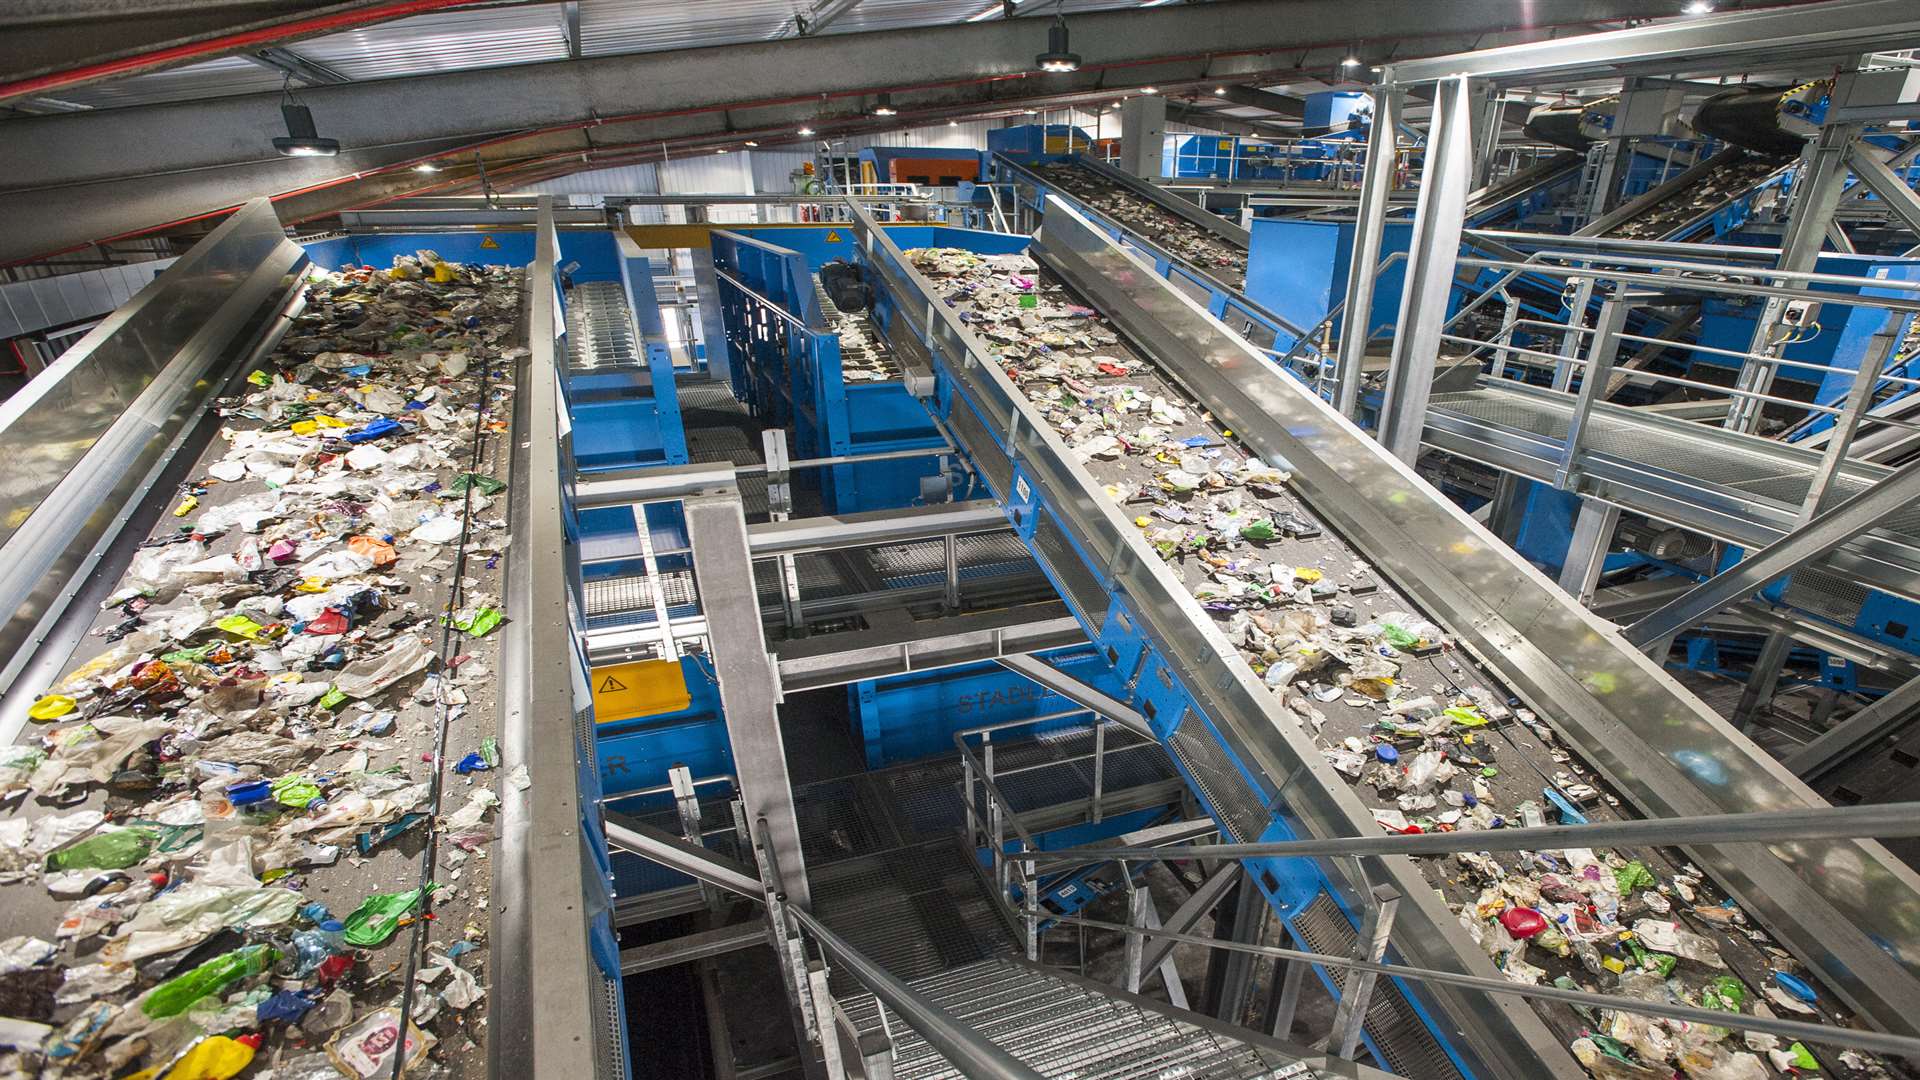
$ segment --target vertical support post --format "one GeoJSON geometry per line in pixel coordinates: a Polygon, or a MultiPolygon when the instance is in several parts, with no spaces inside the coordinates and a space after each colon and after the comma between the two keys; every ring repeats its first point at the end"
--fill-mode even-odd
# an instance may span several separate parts
{"type": "Polygon", "coordinates": [[[1586,338],[1584,331],[1586,312],[1590,304],[1596,281],[1590,276],[1581,278],[1573,288],[1567,325],[1568,329],[1562,332],[1560,354],[1562,358],[1556,365],[1552,386],[1555,390],[1565,392],[1570,389],[1574,370],[1586,338]]]}
{"type": "Polygon", "coordinates": [[[1792,635],[1776,630],[1769,634],[1758,656],[1734,712],[1733,724],[1743,732],[1751,727],[1756,713],[1762,705],[1770,703],[1775,693],[1783,668],[1793,644],[1792,635]]]}
{"type": "Polygon", "coordinates": [[[1569,419],[1565,448],[1555,474],[1555,486],[1563,490],[1577,490],[1579,485],[1579,457],[1596,405],[1604,399],[1613,369],[1621,333],[1630,305],[1615,295],[1604,301],[1593,333],[1579,392],[1569,419]]]}
{"type": "Polygon", "coordinates": [[[1022,905],[1024,918],[1025,955],[1029,961],[1039,962],[1039,911],[1038,880],[1034,863],[1030,860],[1025,860],[1020,863],[1021,873],[1022,905]]]}
{"type": "Polygon", "coordinates": [[[950,613],[958,610],[960,605],[957,535],[948,533],[943,539],[944,571],[944,581],[943,604],[946,611],[950,613]]]}
{"type": "MultiPolygon", "coordinates": [[[[1370,971],[1349,971],[1344,989],[1337,1005],[1328,1049],[1335,1057],[1352,1060],[1357,1050],[1368,1006],[1378,975],[1370,971]]],[[[1376,885],[1372,891],[1372,904],[1365,915],[1353,957],[1378,964],[1383,960],[1388,945],[1393,922],[1401,897],[1397,890],[1387,885],[1376,885]]]]}
{"type": "Polygon", "coordinates": [[[1490,377],[1496,379],[1505,378],[1506,366],[1512,355],[1513,338],[1520,315],[1521,308],[1507,289],[1501,288],[1500,298],[1503,305],[1502,324],[1497,336],[1502,346],[1494,351],[1490,377]]]}
{"type": "MultiPolygon", "coordinates": [[[[670,767],[668,776],[680,823],[682,838],[695,846],[704,846],[704,841],[700,809],[696,790],[693,784],[690,769],[682,763],[670,767]]],[[[711,910],[719,910],[724,904],[724,899],[717,890],[704,882],[699,882],[699,891],[706,906],[711,910]]]]}
{"type": "Polygon", "coordinates": [[[1488,185],[1499,146],[1502,122],[1502,92],[1497,88],[1485,82],[1473,86],[1472,100],[1475,148],[1471,185],[1476,191],[1488,185]]]}
{"type": "Polygon", "coordinates": [[[962,782],[962,805],[967,827],[967,843],[970,848],[979,841],[979,821],[975,801],[977,787],[971,754],[962,753],[961,760],[963,773],[962,782]]]}
{"type": "MultiPolygon", "coordinates": [[[[1214,950],[1210,956],[1207,979],[1208,1005],[1214,1016],[1229,1023],[1239,1025],[1246,1010],[1253,970],[1254,955],[1241,951],[1214,950]]],[[[1250,877],[1243,873],[1233,888],[1232,898],[1215,913],[1215,938],[1244,943],[1256,943],[1264,928],[1269,910],[1261,893],[1250,877]]]]}
{"type": "MultiPolygon", "coordinates": [[[[1132,933],[1127,937],[1124,949],[1124,988],[1131,993],[1139,993],[1142,983],[1142,964],[1144,949],[1144,934],[1132,933]]],[[[1137,929],[1146,927],[1151,901],[1149,890],[1133,881],[1124,861],[1121,865],[1123,879],[1128,891],[1128,925],[1137,929]]]]}
{"type": "Polygon", "coordinates": [[[1128,174],[1147,179],[1158,178],[1161,174],[1167,110],[1165,97],[1157,95],[1137,95],[1126,99],[1122,106],[1121,117],[1120,166],[1128,174]]]}
{"type": "Polygon", "coordinates": [[[1590,498],[1583,498],[1559,581],[1561,587],[1576,598],[1582,606],[1590,606],[1593,598],[1611,540],[1619,521],[1620,511],[1618,507],[1590,498]]]}
{"type": "MultiPolygon", "coordinates": [[[[1842,122],[1826,126],[1803,153],[1801,169],[1777,268],[1793,272],[1813,271],[1848,178],[1848,155],[1861,126],[1842,122]]],[[[1747,351],[1770,359],[1747,359],[1736,381],[1736,388],[1754,393],[1769,393],[1778,367],[1772,360],[1784,348],[1776,334],[1790,299],[1776,296],[1768,298],[1758,319],[1747,351]]],[[[1724,427],[1749,434],[1758,430],[1765,402],[1753,397],[1735,397],[1730,404],[1724,427]]]]}
{"type": "Polygon", "coordinates": [[[842,1055],[835,1017],[834,1003],[829,988],[829,975],[825,964],[814,960],[808,967],[808,980],[816,1030],[819,1037],[819,1047],[823,1061],[827,1080],[847,1080],[847,1073],[842,1055]]]}
{"type": "Polygon", "coordinates": [[[1531,483],[1515,474],[1502,472],[1498,476],[1486,525],[1502,542],[1512,546],[1517,543],[1520,528],[1531,483]]]}
{"type": "Polygon", "coordinates": [[[1395,339],[1378,436],[1389,451],[1411,466],[1418,456],[1438,354],[1454,285],[1472,162],[1472,122],[1469,77],[1456,75],[1439,81],[1429,133],[1425,171],[1414,222],[1401,308],[1401,325],[1395,339]]]}
{"type": "Polygon", "coordinates": [[[757,596],[739,583],[753,581],[751,559],[739,494],[735,492],[690,498],[682,501],[701,609],[707,621],[713,658],[740,791],[758,842],[765,843],[778,859],[788,896],[802,908],[809,906],[810,895],[778,713],[779,683],[763,634],[757,596]]]}
{"type": "Polygon", "coordinates": [[[1096,715],[1094,723],[1094,742],[1093,781],[1090,810],[1090,821],[1096,824],[1103,820],[1103,808],[1106,734],[1108,722],[1096,715]]]}
{"type": "Polygon", "coordinates": [[[1310,966],[1301,961],[1276,960],[1275,985],[1271,989],[1265,1028],[1273,1038],[1289,1040],[1297,1010],[1305,975],[1310,966]]]}
{"type": "Polygon", "coordinates": [[[1385,222],[1396,171],[1397,129],[1400,93],[1384,85],[1372,91],[1373,117],[1359,199],[1349,277],[1344,302],[1344,319],[1335,371],[1334,408],[1351,419],[1356,413],[1367,343],[1372,324],[1372,309],[1385,222]]]}

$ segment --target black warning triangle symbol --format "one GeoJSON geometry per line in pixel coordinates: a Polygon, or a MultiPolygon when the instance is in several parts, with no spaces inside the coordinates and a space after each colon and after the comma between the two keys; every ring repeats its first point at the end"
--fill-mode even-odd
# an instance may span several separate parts
{"type": "Polygon", "coordinates": [[[605,679],[596,692],[602,694],[626,690],[630,688],[609,674],[605,679]]]}

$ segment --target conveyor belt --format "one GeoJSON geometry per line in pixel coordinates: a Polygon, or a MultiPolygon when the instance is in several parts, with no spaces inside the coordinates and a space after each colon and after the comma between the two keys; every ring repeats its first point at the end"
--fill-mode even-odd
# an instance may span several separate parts
{"type": "MultiPolygon", "coordinates": [[[[1276,566],[1315,568],[1343,586],[1336,603],[1353,605],[1364,623],[1394,611],[1417,611],[1417,604],[1378,579],[1371,566],[1299,499],[1282,495],[1258,500],[1272,517],[1309,522],[1312,539],[1283,536],[1263,545],[1244,545],[1224,555],[1276,566]]],[[[1497,764],[1498,774],[1485,780],[1489,804],[1509,813],[1522,802],[1543,802],[1542,786],[1605,783],[1578,764],[1557,759],[1558,743],[1509,715],[1481,738],[1492,743],[1461,751],[1497,764]]],[[[1368,1029],[1388,1067],[1403,1075],[1433,1078],[1456,1075],[1451,1063],[1400,993],[1389,989],[1369,1011],[1368,1029]]],[[[1259,839],[1272,815],[1239,784],[1206,735],[1176,733],[1171,744],[1175,755],[1206,791],[1229,832],[1244,840],[1259,839]]],[[[1086,378],[1092,388],[1134,386],[1185,409],[1185,422],[1170,425],[1169,440],[1200,439],[1232,460],[1245,460],[1249,452],[1204,419],[1200,407],[1177,385],[1162,376],[1128,341],[1097,345],[1099,353],[1143,366],[1128,378],[1086,378]]],[[[1128,493],[1121,506],[1128,517],[1177,513],[1193,501],[1161,492],[1155,476],[1167,470],[1151,456],[1126,455],[1087,463],[1092,476],[1109,490],[1128,493]]],[[[1312,734],[1323,753],[1334,753],[1350,738],[1369,746],[1383,716],[1379,703],[1350,691],[1324,702],[1295,695],[1295,707],[1312,710],[1312,734]]],[[[1452,653],[1409,662],[1402,672],[1403,681],[1450,690],[1479,690],[1486,700],[1505,703],[1511,692],[1470,656],[1452,653]]],[[[1352,946],[1354,931],[1330,899],[1324,897],[1305,912],[1294,930],[1310,945],[1342,953],[1352,946]]],[[[1452,906],[1471,905],[1484,883],[1447,858],[1419,862],[1428,883],[1452,906]]],[[[1756,995],[1764,989],[1767,968],[1757,949],[1743,939],[1722,935],[1715,940],[1729,956],[1744,953],[1743,977],[1756,995]]],[[[1194,553],[1170,562],[1190,589],[1199,590],[1217,581],[1214,559],[1194,553]]],[[[1574,1009],[1542,1008],[1542,1014],[1564,1044],[1590,1026],[1574,1009]]],[[[1370,808],[1395,811],[1398,791],[1356,782],[1351,789],[1370,808]]],[[[1665,881],[1681,873],[1681,865],[1656,851],[1631,851],[1665,881]]],[[[1015,377],[1031,400],[1045,401],[1057,380],[1019,377],[1015,377]]],[[[1597,799],[1587,812],[1598,821],[1619,815],[1597,799]]],[[[1553,975],[1586,976],[1577,962],[1550,969],[1553,975]]],[[[1233,636],[1231,615],[1215,610],[1216,628],[1233,636]]],[[[1697,966],[1684,975],[1703,985],[1712,973],[1697,966]]],[[[1257,652],[1241,650],[1257,670],[1266,665],[1257,652]]],[[[1084,305],[1088,298],[1062,291],[1064,302],[1084,305]]],[[[1694,932],[1716,933],[1710,925],[1697,923],[1694,932]]],[[[1310,683],[1312,676],[1302,676],[1296,686],[1310,683]]],[[[1043,304],[1054,298],[1043,288],[1043,304]]]]}
{"type": "Polygon", "coordinates": [[[1243,240],[1237,243],[1213,229],[1209,229],[1162,203],[1169,195],[1158,198],[1080,162],[1042,164],[1031,170],[1035,175],[1104,216],[1237,291],[1244,290],[1247,273],[1247,243],[1243,240]]]}
{"type": "MultiPolygon", "coordinates": [[[[1768,544],[1792,528],[1821,457],[1816,450],[1666,417],[1637,408],[1596,402],[1584,440],[1583,466],[1592,494],[1637,512],[1749,548],[1768,544]]],[[[1484,376],[1476,389],[1433,395],[1424,441],[1447,452],[1532,479],[1551,482],[1562,459],[1573,402],[1568,395],[1484,376]]],[[[1914,599],[1920,568],[1920,509],[1903,511],[1829,556],[1826,565],[1865,584],[1914,599]]],[[[1835,498],[1855,495],[1891,473],[1887,466],[1849,460],[1834,481],[1835,498]]]]}
{"type": "MultiPolygon", "coordinates": [[[[1132,271],[1127,257],[1062,203],[1050,205],[1037,247],[1044,259],[1087,291],[1074,298],[1116,317],[1118,326],[1173,371],[1249,444],[1267,446],[1269,460],[1292,462],[1296,477],[1277,508],[1321,517],[1329,536],[1283,543],[1261,557],[1326,567],[1330,579],[1363,566],[1357,548],[1364,548],[1411,592],[1375,601],[1440,616],[1475,655],[1496,660],[1507,684],[1457,653],[1433,663],[1435,685],[1481,685],[1501,697],[1508,688],[1553,711],[1546,717],[1616,784],[1625,799],[1654,814],[1710,812],[1710,798],[1734,796],[1753,808],[1803,803],[1812,797],[1748,745],[1729,742],[1722,725],[1648,661],[1609,633],[1318,401],[1271,372],[1163,283],[1132,271]],[[1757,770],[1767,786],[1683,779],[1669,756],[1688,740],[1702,740],[1727,776],[1757,770]],[[1601,698],[1582,674],[1588,664],[1605,664],[1611,693],[1601,698]],[[1572,635],[1550,661],[1540,652],[1554,634],[1572,635]]],[[[1062,445],[1008,383],[948,367],[971,401],[1015,398],[1020,468],[1045,492],[1050,513],[1065,515],[1074,547],[1040,533],[1034,541],[1093,631],[1116,596],[1235,750],[1273,785],[1290,783],[1285,809],[1295,829],[1330,835],[1372,829],[1372,812],[1322,761],[1315,732],[1261,689],[1243,664],[1219,665],[1232,651],[1213,620],[1201,614],[1183,585],[1136,566],[1121,523],[1145,509],[1100,510],[1082,502],[1108,483],[1131,492],[1125,461],[1095,463],[1077,480],[1062,445]],[[1064,565],[1077,549],[1109,565],[1104,597],[1100,573],[1064,565]]],[[[1887,959],[1856,930],[1878,923],[1890,941],[1901,936],[1886,904],[1860,906],[1857,890],[1817,892],[1819,870],[1797,875],[1761,851],[1696,852],[1716,874],[1736,883],[1743,897],[1775,904],[1758,914],[1817,964],[1831,956],[1810,943],[1824,937],[1851,950],[1852,969],[1826,969],[1856,1001],[1894,987],[1853,983],[1859,965],[1887,959]],[[1847,915],[1811,916],[1823,903],[1848,906],[1847,915]]],[[[1568,1072],[1565,1054],[1529,1020],[1481,1000],[1453,998],[1443,1010],[1467,1031],[1468,1052],[1489,1075],[1537,1075],[1542,1060],[1568,1072]]],[[[1397,948],[1415,962],[1480,970],[1484,963],[1427,886],[1408,883],[1397,948]]],[[[1528,766],[1504,782],[1525,783],[1532,767],[1556,771],[1549,741],[1533,729],[1506,723],[1499,751],[1528,766]]],[[[1912,909],[1914,880],[1876,845],[1856,844],[1887,888],[1878,893],[1903,911],[1912,909]]],[[[1010,481],[998,444],[981,444],[987,422],[956,417],[955,428],[1000,486],[1010,481]]],[[[1323,704],[1322,738],[1344,735],[1349,724],[1375,724],[1378,714],[1340,698],[1323,704]]],[[[1713,939],[1751,981],[1764,977],[1743,937],[1713,939]]],[[[1174,401],[1186,396],[1151,368],[1133,377],[1174,401]]],[[[980,343],[929,326],[926,335],[983,356],[980,343]]],[[[1883,962],[1881,977],[1910,984],[1910,975],[1883,962]]],[[[1564,1036],[1572,1014],[1546,1011],[1564,1036]]],[[[914,291],[953,292],[912,276],[914,291]]],[[[1231,439],[1217,448],[1231,457],[1247,453],[1231,439]]],[[[1429,880],[1447,889],[1446,873],[1428,867],[1429,880]]],[[[1391,859],[1379,868],[1390,876],[1405,872],[1391,859]]],[[[1900,1027],[1901,1015],[1881,1012],[1882,1021],[1900,1027]]],[[[1195,429],[1218,442],[1219,428],[1195,429]]]]}
{"type": "Polygon", "coordinates": [[[1771,158],[1732,146],[1590,223],[1574,235],[1643,240],[1669,240],[1682,238],[1707,219],[1763,183],[1792,166],[1792,159],[1771,158]]]}

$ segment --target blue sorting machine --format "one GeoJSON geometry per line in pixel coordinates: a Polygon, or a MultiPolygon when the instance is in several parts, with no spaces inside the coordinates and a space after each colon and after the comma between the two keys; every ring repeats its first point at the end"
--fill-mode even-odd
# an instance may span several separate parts
{"type": "MultiPolygon", "coordinates": [[[[830,325],[836,314],[814,284],[820,265],[855,254],[847,226],[742,226],[712,233],[732,393],[761,424],[791,431],[793,458],[850,458],[829,468],[796,470],[793,483],[829,514],[895,509],[924,503],[928,480],[952,481],[932,486],[957,500],[990,497],[975,470],[958,468],[943,477],[938,456],[861,462],[863,456],[949,445],[933,418],[900,377],[848,381],[843,375],[840,337],[830,325]]],[[[956,731],[1078,710],[1070,701],[996,664],[986,663],[853,683],[845,689],[849,723],[869,769],[953,753],[956,731]]],[[[695,778],[731,775],[734,768],[714,671],[708,658],[693,656],[677,661],[687,690],[684,705],[643,715],[596,715],[598,762],[604,793],[624,811],[642,813],[671,805],[671,795],[660,792],[672,767],[684,764],[695,778]]],[[[588,579],[614,579],[639,573],[639,557],[594,562],[596,539],[626,553],[636,525],[632,508],[586,511],[579,516],[588,579]]],[[[938,225],[898,224],[888,228],[902,246],[956,246],[993,254],[1023,250],[1028,238],[938,225]]],[[[687,567],[687,536],[676,504],[646,506],[647,533],[663,574],[687,567]]],[[[1120,681],[1111,664],[1092,648],[1083,646],[1042,654],[1047,661],[1094,685],[1117,691],[1120,681]]],[[[1046,835],[1042,843],[1083,843],[1122,833],[1165,816],[1167,807],[1148,807],[1112,815],[1098,825],[1046,835]]],[[[1077,910],[1113,884],[1088,870],[1047,882],[1050,905],[1063,912],[1077,910]]],[[[687,883],[679,875],[647,866],[621,876],[623,892],[668,888],[687,883]]],[[[1081,712],[1020,730],[1021,735],[1086,724],[1081,712]]],[[[667,463],[659,447],[635,446],[633,467],[667,463]]],[[[694,613],[690,604],[669,606],[669,618],[694,613]]],[[[677,386],[670,376],[654,385],[664,397],[677,386]]],[[[682,417],[676,404],[657,410],[662,417],[682,417]]],[[[637,311],[650,299],[643,291],[632,296],[637,311]]]]}

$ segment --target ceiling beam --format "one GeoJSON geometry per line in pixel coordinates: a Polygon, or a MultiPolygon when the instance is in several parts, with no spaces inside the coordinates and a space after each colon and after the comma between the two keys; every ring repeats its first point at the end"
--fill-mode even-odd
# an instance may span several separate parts
{"type": "Polygon", "coordinates": [[[1483,11],[1419,0],[1292,0],[1287,21],[1274,19],[1271,1],[1223,0],[1211,3],[1075,15],[1074,46],[1090,61],[1076,74],[1042,76],[1030,70],[1041,24],[1025,19],[638,54],[310,87],[302,92],[322,135],[341,139],[349,150],[329,166],[273,156],[268,142],[282,131],[277,94],[261,94],[0,121],[11,167],[0,178],[0,261],[18,259],[233,205],[254,194],[283,198],[309,184],[317,167],[333,174],[330,188],[373,174],[341,167],[350,159],[408,159],[449,147],[517,157],[589,149],[585,133],[609,143],[755,137],[766,143],[807,123],[823,132],[868,130],[861,99],[882,91],[892,93],[903,114],[894,125],[999,113],[1023,103],[1100,95],[1149,84],[1170,88],[1279,81],[1325,55],[1338,56],[1352,40],[1376,41],[1397,25],[1421,24],[1431,35],[1396,47],[1404,55],[1542,35],[1553,25],[1666,11],[1672,0],[1534,0],[1534,25],[1501,39],[1483,11]]]}
{"type": "Polygon", "coordinates": [[[251,63],[288,75],[305,86],[334,85],[351,81],[347,76],[282,47],[269,47],[241,55],[251,63]]]}
{"type": "Polygon", "coordinates": [[[1216,95],[1222,100],[1237,106],[1257,108],[1291,119],[1299,120],[1304,118],[1306,101],[1302,98],[1241,85],[1222,85],[1225,93],[1216,95]]]}

